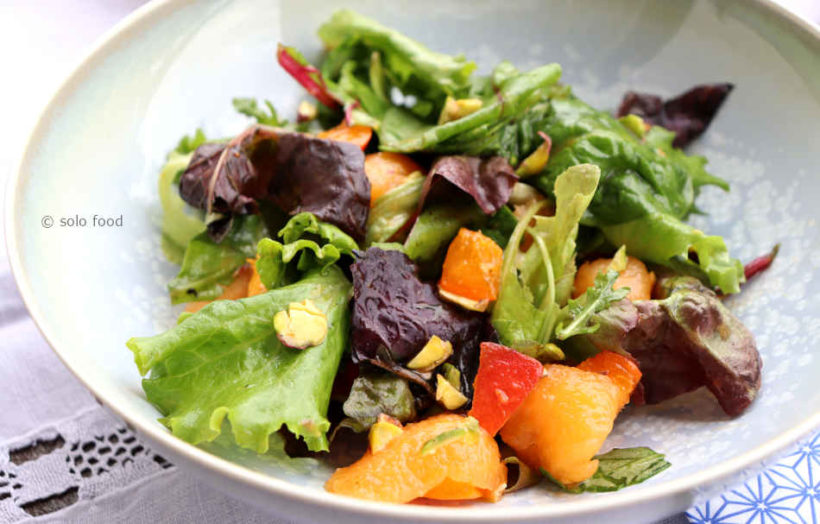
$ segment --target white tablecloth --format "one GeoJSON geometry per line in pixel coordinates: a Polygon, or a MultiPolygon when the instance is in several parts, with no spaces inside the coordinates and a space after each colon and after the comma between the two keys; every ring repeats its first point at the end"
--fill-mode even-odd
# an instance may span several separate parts
{"type": "MultiPolygon", "coordinates": [[[[153,524],[160,522],[235,523],[272,522],[272,517],[205,485],[187,473],[167,463],[138,441],[123,423],[103,409],[59,361],[45,343],[24,308],[8,269],[3,234],[0,230],[0,419],[0,523],[28,520],[62,522],[126,522],[153,524]],[[39,442],[39,450],[33,454],[29,447],[39,442]]],[[[139,0],[0,0],[0,48],[3,54],[3,79],[0,83],[0,144],[0,182],[4,182],[39,112],[58,85],[94,40],[120,19],[143,2],[139,0]]],[[[820,21],[820,3],[815,0],[783,0],[787,6],[816,21],[820,21]]],[[[709,521],[708,508],[700,507],[689,513],[693,521],[709,521]]],[[[688,522],[682,514],[669,521],[688,522]]],[[[727,511],[725,518],[719,522],[734,522],[727,511]]],[[[744,522],[752,515],[747,513],[737,518],[744,522]]],[[[820,503],[820,496],[807,506],[820,503]]]]}

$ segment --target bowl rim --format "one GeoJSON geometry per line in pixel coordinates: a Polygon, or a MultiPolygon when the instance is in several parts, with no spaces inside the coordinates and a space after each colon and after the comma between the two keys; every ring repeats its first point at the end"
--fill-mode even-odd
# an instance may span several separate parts
{"type": "MultiPolygon", "coordinates": [[[[94,43],[59,86],[40,113],[11,172],[6,186],[5,207],[5,224],[6,244],[11,270],[25,305],[40,332],[62,362],[98,400],[159,446],[212,473],[246,486],[300,503],[373,517],[447,521],[523,520],[587,515],[620,509],[691,491],[701,486],[728,476],[765,458],[794,442],[820,425],[820,408],[801,422],[762,444],[735,457],[674,480],[611,496],[586,497],[573,501],[562,500],[560,504],[538,504],[516,507],[497,506],[482,504],[460,507],[425,505],[405,505],[367,501],[320,491],[306,491],[296,484],[248,468],[211,454],[174,436],[158,423],[144,424],[126,408],[108,402],[105,384],[96,384],[93,376],[86,376],[81,366],[73,364],[71,352],[64,349],[51,331],[48,321],[36,302],[22,259],[19,234],[21,215],[17,214],[23,183],[29,177],[24,171],[29,159],[36,155],[35,145],[41,140],[61,103],[109,53],[119,43],[127,44],[129,38],[168,13],[185,4],[187,0],[154,0],[133,11],[107,31],[94,43]]],[[[815,44],[820,44],[820,28],[771,0],[746,0],[764,13],[785,23],[792,30],[815,44]]]]}

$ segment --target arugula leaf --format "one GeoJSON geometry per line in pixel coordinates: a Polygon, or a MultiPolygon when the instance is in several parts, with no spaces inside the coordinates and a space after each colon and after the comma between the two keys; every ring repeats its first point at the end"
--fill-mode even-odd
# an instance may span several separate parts
{"type": "Polygon", "coordinates": [[[359,247],[354,240],[335,225],[319,221],[313,214],[306,212],[293,216],[278,233],[282,243],[269,238],[260,240],[257,247],[257,255],[256,268],[262,282],[268,290],[274,289],[288,283],[288,264],[299,255],[299,259],[295,269],[299,272],[305,272],[317,268],[323,269],[338,261],[342,254],[352,256],[353,251],[359,247]]]}
{"type": "Polygon", "coordinates": [[[368,247],[376,243],[387,242],[397,234],[415,215],[422,192],[425,179],[420,173],[413,173],[399,186],[392,189],[377,199],[369,213],[365,238],[365,246],[368,247]]]}
{"type": "Polygon", "coordinates": [[[233,98],[232,103],[235,110],[240,113],[251,118],[255,119],[258,124],[276,127],[284,127],[288,125],[288,120],[280,119],[274,106],[270,101],[266,100],[263,102],[267,109],[260,107],[258,101],[253,98],[233,98]]]}
{"type": "Polygon", "coordinates": [[[607,492],[616,491],[642,482],[669,468],[671,464],[666,460],[664,455],[645,447],[623,448],[616,448],[606,453],[595,457],[599,462],[598,469],[594,475],[585,481],[573,487],[568,487],[554,479],[547,471],[542,468],[541,472],[545,477],[564,491],[572,493],[593,492],[607,492]]]}
{"type": "Polygon", "coordinates": [[[567,305],[562,311],[563,318],[558,324],[555,330],[555,337],[561,341],[576,335],[594,333],[599,327],[594,316],[614,303],[623,299],[629,294],[629,288],[613,289],[613,285],[619,276],[618,271],[610,270],[605,273],[599,273],[595,278],[593,285],[589,288],[577,299],[570,299],[567,305]]]}
{"type": "Polygon", "coordinates": [[[491,216],[487,222],[481,229],[482,234],[490,238],[497,243],[500,247],[505,248],[518,222],[518,220],[508,206],[502,206],[496,213],[491,216]]]}
{"type": "Polygon", "coordinates": [[[343,406],[344,414],[354,420],[361,426],[362,430],[367,429],[375,423],[379,415],[383,413],[402,422],[413,420],[416,416],[415,399],[406,380],[395,375],[383,373],[369,373],[358,376],[354,381],[349,395],[343,406]]]}
{"type": "Polygon", "coordinates": [[[575,271],[575,241],[579,222],[595,193],[601,171],[594,165],[584,164],[571,167],[556,179],[554,189],[556,206],[555,217],[544,217],[535,215],[546,202],[534,203],[519,221],[505,249],[501,274],[502,280],[498,298],[492,312],[492,323],[499,335],[501,343],[513,347],[544,345],[550,341],[554,327],[560,316],[560,308],[564,306],[569,298],[575,271]],[[525,254],[521,253],[520,246],[525,232],[529,232],[535,242],[525,254]],[[534,219],[536,226],[529,226],[534,219]]]}
{"type": "Polygon", "coordinates": [[[326,433],[330,425],[326,417],[332,384],[343,352],[348,344],[350,283],[338,268],[330,267],[323,271],[315,271],[292,285],[236,301],[215,301],[170,330],[156,336],[132,338],[127,343],[141,374],[151,373],[143,382],[143,388],[149,401],[165,416],[160,420],[177,436],[193,444],[214,440],[221,433],[224,420],[230,423],[235,441],[239,446],[265,453],[269,447],[269,436],[284,425],[295,435],[304,439],[309,449],[314,451],[327,450],[326,433]],[[285,347],[279,342],[273,327],[272,316],[293,302],[299,302],[311,299],[327,316],[329,330],[326,339],[320,345],[300,351],[285,347]]]}
{"type": "Polygon", "coordinates": [[[214,242],[206,232],[199,233],[188,243],[179,273],[168,285],[172,304],[194,301],[214,300],[221,295],[224,286],[230,283],[236,270],[244,264],[246,259],[255,257],[257,242],[267,235],[266,228],[260,217],[256,215],[235,216],[231,229],[220,243],[214,242]]]}

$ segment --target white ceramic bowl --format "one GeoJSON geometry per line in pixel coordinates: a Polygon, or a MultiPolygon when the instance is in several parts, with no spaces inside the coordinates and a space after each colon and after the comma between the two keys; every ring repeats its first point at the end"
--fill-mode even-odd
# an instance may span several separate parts
{"type": "Polygon", "coordinates": [[[564,64],[564,78],[583,98],[602,107],[613,107],[627,88],[674,94],[700,82],[732,81],[737,87],[708,132],[693,149],[709,156],[711,170],[734,183],[730,195],[708,189],[699,202],[710,215],[694,219],[700,228],[725,236],[735,255],[747,260],[781,241],[784,249],[773,268],[728,302],[756,334],[764,362],[764,385],[758,401],[739,419],[728,421],[706,393],[695,393],[660,406],[633,409],[620,418],[608,446],[647,445],[667,454],[674,467],[645,483],[614,494],[561,496],[536,488],[505,497],[501,503],[440,507],[375,504],[327,494],[320,485],[329,471],[314,461],[291,467],[276,457],[224,451],[230,461],[178,440],[156,421],[159,413],[144,399],[138,374],[124,343],[129,336],[154,334],[174,321],[163,286],[175,271],[160,255],[155,187],[158,167],[180,136],[200,126],[212,137],[233,134],[247,123],[230,108],[232,96],[262,96],[291,112],[304,93],[273,61],[278,40],[318,53],[317,26],[342,3],[333,1],[278,2],[274,0],[188,2],[173,0],[149,4],[118,25],[76,69],[43,113],[9,185],[6,224],[12,268],[32,316],[65,364],[108,406],[128,421],[161,453],[180,466],[196,470],[215,485],[293,519],[360,522],[364,520],[543,521],[649,520],[682,510],[733,473],[758,462],[820,423],[820,356],[815,355],[820,333],[820,248],[816,221],[820,188],[816,147],[820,136],[820,37],[815,29],[762,1],[685,1],[623,0],[604,2],[547,1],[455,3],[441,0],[420,0],[387,5],[375,0],[356,2],[356,8],[402,30],[440,51],[465,53],[486,70],[504,57],[525,68],[554,60],[564,64]],[[123,218],[122,228],[63,227],[60,220],[78,216],[90,221],[94,215],[123,218]]]}

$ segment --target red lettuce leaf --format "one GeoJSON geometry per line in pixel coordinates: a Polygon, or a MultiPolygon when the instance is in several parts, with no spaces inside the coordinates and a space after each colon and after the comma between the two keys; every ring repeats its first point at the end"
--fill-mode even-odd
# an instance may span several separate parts
{"type": "Polygon", "coordinates": [[[470,398],[472,391],[472,382],[477,371],[480,342],[496,338],[488,329],[487,315],[464,310],[440,299],[433,284],[419,280],[417,267],[403,252],[372,248],[358,253],[359,259],[350,267],[354,289],[352,325],[352,357],[355,362],[369,362],[425,386],[429,393],[432,389],[427,381],[431,379],[405,368],[401,365],[416,355],[434,334],[452,343],[454,352],[450,360],[462,373],[462,392],[470,398]]]}
{"type": "Polygon", "coordinates": [[[635,114],[652,124],[661,126],[675,132],[676,136],[673,145],[680,148],[684,147],[704,132],[734,86],[730,83],[699,85],[676,97],[663,101],[660,96],[630,91],[625,94],[617,112],[618,117],[635,114]]]}
{"type": "Polygon", "coordinates": [[[597,333],[575,337],[569,346],[574,357],[581,359],[597,350],[620,348],[636,359],[643,374],[637,398],[649,404],[656,404],[704,386],[710,390],[726,413],[731,416],[738,416],[752,403],[761,386],[761,361],[753,336],[740,320],[725,307],[717,296],[693,277],[670,277],[662,280],[659,284],[664,299],[635,302],[622,301],[597,316],[600,327],[597,333]]]}
{"type": "Polygon", "coordinates": [[[270,199],[291,216],[305,211],[312,213],[320,220],[334,224],[359,241],[363,240],[369,211],[370,185],[364,171],[364,155],[358,147],[352,144],[315,138],[304,134],[285,132],[265,126],[254,125],[226,144],[203,144],[195,152],[189,165],[180,178],[180,193],[183,200],[195,207],[206,211],[210,219],[208,230],[214,240],[219,241],[229,228],[232,215],[252,214],[258,212],[258,201],[270,199]]]}
{"type": "Polygon", "coordinates": [[[276,175],[270,178],[269,197],[288,214],[293,215],[309,211],[319,219],[337,226],[360,242],[364,240],[370,205],[370,184],[364,172],[364,154],[358,146],[349,143],[315,138],[293,132],[280,135],[275,166],[276,175]]]}
{"type": "Polygon", "coordinates": [[[446,156],[438,159],[433,165],[425,181],[419,205],[420,210],[428,199],[444,200],[450,197],[454,187],[471,196],[485,214],[491,215],[507,203],[514,185],[518,179],[507,160],[498,156],[486,158],[466,156],[446,156]]]}
{"type": "Polygon", "coordinates": [[[301,85],[322,104],[331,109],[337,109],[341,106],[329,91],[321,73],[317,68],[308,63],[305,59],[298,51],[293,48],[279,44],[277,48],[277,59],[280,65],[301,85]]]}

